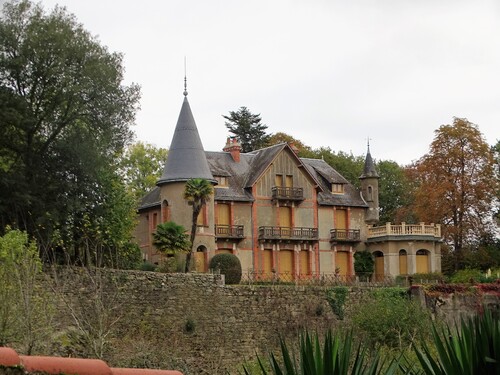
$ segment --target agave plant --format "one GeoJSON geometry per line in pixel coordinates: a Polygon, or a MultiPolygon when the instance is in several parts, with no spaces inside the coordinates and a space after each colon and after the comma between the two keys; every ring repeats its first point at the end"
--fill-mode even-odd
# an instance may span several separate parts
{"type": "MultiPolygon", "coordinates": [[[[421,349],[415,347],[416,355],[424,373],[430,375],[453,375],[457,374],[466,375],[479,374],[483,375],[492,374],[500,374],[500,328],[499,319],[492,316],[491,312],[487,310],[483,316],[476,316],[467,320],[462,320],[460,326],[452,330],[449,325],[442,329],[433,328],[433,342],[437,352],[437,359],[429,347],[424,343],[421,349]]],[[[411,370],[406,373],[419,373],[411,370]]]]}
{"type": "MultiPolygon", "coordinates": [[[[382,370],[383,364],[379,355],[376,354],[370,358],[365,350],[359,345],[354,344],[352,332],[344,335],[334,334],[328,332],[325,336],[323,345],[320,344],[320,340],[317,333],[313,336],[306,332],[300,338],[299,361],[296,360],[296,356],[291,353],[287,345],[283,339],[280,340],[281,352],[282,360],[280,361],[272,352],[270,355],[270,367],[273,375],[371,375],[386,374],[388,375],[396,373],[397,364],[393,361],[386,370],[382,370]]],[[[267,375],[268,373],[262,361],[259,357],[258,360],[262,375],[267,375]]],[[[245,367],[244,368],[245,375],[251,375],[245,367]]]]}

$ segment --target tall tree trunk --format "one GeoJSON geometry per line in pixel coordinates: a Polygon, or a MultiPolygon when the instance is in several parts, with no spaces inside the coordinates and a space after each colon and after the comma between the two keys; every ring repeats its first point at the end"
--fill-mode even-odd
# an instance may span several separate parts
{"type": "Polygon", "coordinates": [[[190,238],[191,247],[186,257],[185,272],[189,272],[194,250],[193,249],[195,236],[196,236],[197,223],[199,214],[201,211],[201,207],[197,207],[196,203],[193,203],[193,209],[192,222],[190,238]]]}

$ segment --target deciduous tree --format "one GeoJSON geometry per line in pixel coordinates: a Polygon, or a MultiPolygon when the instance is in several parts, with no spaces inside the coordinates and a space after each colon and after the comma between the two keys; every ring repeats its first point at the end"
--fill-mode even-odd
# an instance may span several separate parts
{"type": "Polygon", "coordinates": [[[418,185],[415,197],[414,210],[421,221],[437,223],[442,224],[442,233],[446,242],[452,246],[452,250],[458,255],[466,245],[475,244],[483,237],[493,230],[492,211],[492,206],[498,187],[498,179],[495,178],[493,154],[476,125],[463,118],[454,118],[452,125],[442,125],[435,133],[435,138],[431,144],[429,152],[416,163],[413,176],[416,180],[418,185]]]}
{"type": "Polygon", "coordinates": [[[137,201],[138,201],[155,186],[161,175],[168,154],[168,150],[163,148],[158,148],[151,144],[141,142],[137,142],[127,147],[124,155],[120,163],[121,171],[127,186],[137,201]]]}
{"type": "MultiPolygon", "coordinates": [[[[133,123],[139,97],[138,85],[123,86],[122,55],[110,52],[63,8],[57,7],[47,14],[41,6],[24,0],[6,3],[0,16],[0,128],[2,132],[0,139],[0,223],[27,230],[30,235],[35,235],[39,246],[52,250],[57,249],[70,253],[76,258],[80,258],[85,216],[101,223],[101,228],[110,221],[104,220],[116,206],[101,204],[110,201],[110,197],[126,199],[126,195],[113,193],[118,160],[123,148],[131,139],[130,125],[133,123]]],[[[108,233],[114,229],[111,225],[103,230],[108,233]]]]}

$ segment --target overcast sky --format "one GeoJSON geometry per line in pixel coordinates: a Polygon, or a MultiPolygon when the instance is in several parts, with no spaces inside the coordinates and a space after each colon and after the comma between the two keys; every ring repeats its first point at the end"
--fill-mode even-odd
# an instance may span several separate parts
{"type": "Polygon", "coordinates": [[[163,147],[169,147],[183,99],[184,57],[187,56],[188,97],[205,149],[211,151],[222,150],[228,133],[222,115],[243,106],[260,114],[270,133],[285,132],[315,148],[322,146],[359,155],[366,152],[366,139],[370,136],[372,157],[406,164],[425,155],[439,125],[451,123],[454,116],[467,118],[478,126],[489,144],[494,144],[500,137],[500,0],[474,0],[465,1],[413,0],[163,0],[122,1],[102,0],[42,0],[45,9],[52,9],[56,3],[65,6],[93,34],[112,51],[123,52],[127,83],[136,82],[142,87],[141,109],[134,129],[138,139],[163,147]]]}

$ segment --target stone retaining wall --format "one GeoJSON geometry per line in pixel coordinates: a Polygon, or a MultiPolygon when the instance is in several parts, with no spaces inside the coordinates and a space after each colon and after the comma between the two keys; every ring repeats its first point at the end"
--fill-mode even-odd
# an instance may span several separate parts
{"type": "MultiPolygon", "coordinates": [[[[137,367],[158,367],[175,369],[187,374],[222,374],[226,370],[236,374],[243,360],[255,360],[255,353],[267,353],[278,348],[280,336],[293,341],[304,328],[320,332],[347,322],[338,319],[327,301],[327,287],[224,285],[221,275],[203,274],[164,274],[151,272],[107,270],[90,277],[85,269],[66,269],[56,275],[52,274],[50,289],[58,306],[59,338],[54,341],[76,340],[71,334],[74,323],[69,306],[77,316],[79,311],[83,319],[92,320],[104,315],[100,321],[110,326],[109,344],[104,359],[114,366],[137,367]]],[[[435,303],[434,310],[437,315],[455,315],[459,313],[474,314],[477,304],[460,303],[451,309],[447,300],[440,305],[435,303]]],[[[346,319],[369,289],[351,287],[346,303],[346,319]]],[[[81,356],[87,353],[68,352],[70,345],[66,347],[62,344],[51,349],[57,354],[81,356]]],[[[498,304],[499,299],[496,295],[494,303],[498,304]]]]}

